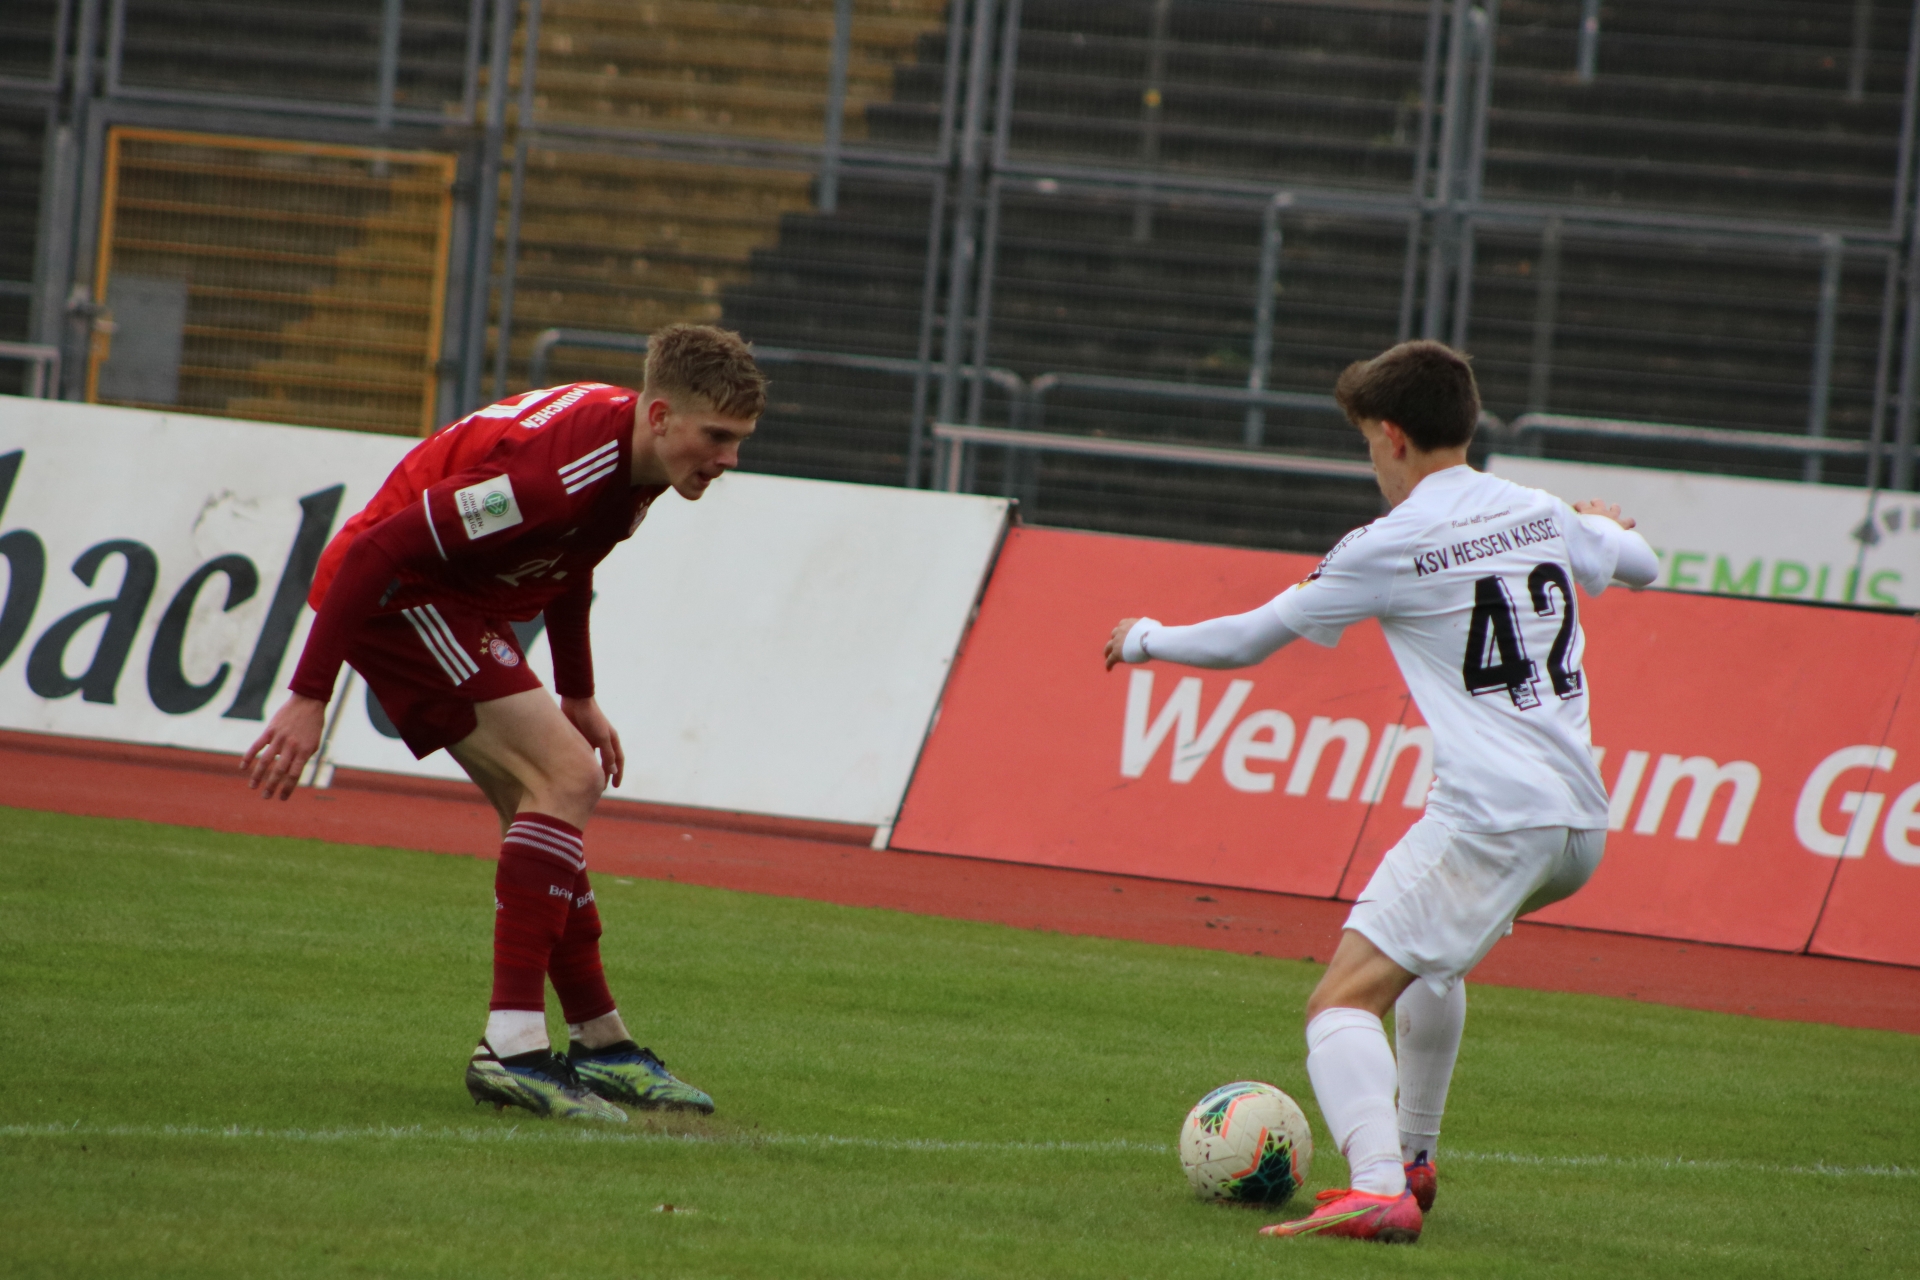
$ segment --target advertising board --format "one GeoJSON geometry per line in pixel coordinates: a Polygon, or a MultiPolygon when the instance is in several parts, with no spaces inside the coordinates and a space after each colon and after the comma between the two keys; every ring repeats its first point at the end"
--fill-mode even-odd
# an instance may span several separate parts
{"type": "Polygon", "coordinates": [[[1100,646],[1119,617],[1149,612],[1170,622],[1250,609],[1313,569],[1309,557],[1025,528],[1010,532],[892,842],[898,847],[1327,897],[1335,895],[1375,794],[1387,795],[1411,817],[1423,803],[1430,753],[1416,738],[1408,749],[1396,741],[1409,701],[1377,627],[1355,628],[1337,650],[1297,644],[1245,672],[1200,672],[1157,664],[1103,671],[1100,646]]]}
{"type": "Polygon", "coordinates": [[[1816,953],[1905,965],[1920,965],[1920,685],[1920,664],[1916,663],[1885,738],[1876,744],[1870,736],[1831,754],[1803,791],[1798,812],[1807,819],[1804,838],[1835,864],[1835,878],[1810,949],[1816,953]]]}
{"type": "MultiPolygon", "coordinates": [[[[1022,528],[1009,535],[893,837],[895,847],[1349,899],[1420,813],[1432,767],[1430,738],[1397,673],[1377,623],[1352,627],[1333,651],[1297,641],[1254,668],[1213,673],[1157,664],[1103,671],[1100,648],[1117,619],[1148,613],[1172,624],[1250,609],[1312,570],[1307,557],[1022,528]]],[[[1919,786],[1875,799],[1859,759],[1878,759],[1920,645],[1920,626],[1906,616],[1618,589],[1579,601],[1598,760],[1613,801],[1606,861],[1584,892],[1536,918],[1596,928],[1785,950],[1806,948],[1839,869],[1863,884],[1859,930],[1877,937],[1920,902],[1919,786]],[[1875,821],[1896,832],[1891,858],[1865,834],[1875,821]]],[[[1834,946],[1867,947],[1835,923],[1834,946]]],[[[1920,740],[1910,761],[1920,781],[1920,740]]]]}
{"type": "Polygon", "coordinates": [[[15,729],[239,753],[258,735],[265,716],[280,702],[311,618],[304,596],[318,555],[340,521],[367,501],[412,440],[50,401],[0,397],[0,561],[8,575],[0,619],[0,725],[15,729]]]}
{"type": "Polygon", "coordinates": [[[1762,480],[1643,468],[1576,463],[1497,454],[1488,460],[1488,470],[1520,483],[1546,490],[1570,503],[1599,496],[1616,503],[1636,519],[1661,560],[1661,589],[1920,610],[1920,495],[1868,491],[1858,487],[1762,480]]]}
{"type": "MultiPolygon", "coordinates": [[[[663,497],[630,543],[617,548],[596,572],[592,623],[598,698],[622,736],[628,772],[610,796],[650,802],[880,826],[892,822],[1008,517],[1006,500],[735,473],[717,482],[697,504],[663,497]]],[[[330,752],[336,765],[462,777],[445,752],[419,761],[384,731],[361,686],[353,692],[330,752]]],[[[545,635],[536,633],[528,656],[545,679],[552,671],[545,635]]]]}
{"type": "MultiPolygon", "coordinates": [[[[600,566],[593,623],[599,696],[629,755],[625,798],[879,826],[892,820],[1007,519],[1006,500],[732,474],[695,505],[667,495],[632,540],[600,566]]],[[[371,496],[412,439],[35,400],[0,397],[0,728],[241,753],[280,701],[312,616],[303,601],[316,558],[333,530],[371,496]]],[[[460,777],[444,752],[419,761],[385,732],[362,683],[343,676],[330,758],[335,765],[460,777]]],[[[536,671],[551,673],[544,639],[530,626],[536,671]]]]}

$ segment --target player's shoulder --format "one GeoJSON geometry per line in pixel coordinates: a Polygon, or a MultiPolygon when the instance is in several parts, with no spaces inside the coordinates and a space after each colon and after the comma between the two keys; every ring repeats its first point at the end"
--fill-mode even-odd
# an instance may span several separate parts
{"type": "Polygon", "coordinates": [[[526,402],[510,425],[503,442],[517,461],[533,467],[571,469],[573,465],[613,459],[630,436],[637,394],[630,389],[599,383],[580,383],[545,389],[540,398],[526,402]]]}
{"type": "Polygon", "coordinates": [[[631,420],[632,407],[639,395],[630,389],[601,383],[575,383],[529,390],[472,411],[435,434],[422,446],[468,454],[501,448],[512,449],[577,432],[606,433],[631,420]]]}
{"type": "Polygon", "coordinates": [[[1342,537],[1322,558],[1311,573],[1301,582],[1302,586],[1322,580],[1332,574],[1342,577],[1365,577],[1375,575],[1383,565],[1391,564],[1405,536],[1401,526],[1391,521],[1394,513],[1390,512],[1369,523],[1355,528],[1342,537]]]}
{"type": "Polygon", "coordinates": [[[633,406],[638,402],[638,393],[628,388],[596,382],[583,382],[554,387],[531,393],[514,415],[513,430],[527,437],[568,436],[581,433],[606,433],[624,421],[630,423],[633,406]]]}
{"type": "Polygon", "coordinates": [[[1436,530],[1461,531],[1536,516],[1564,506],[1557,497],[1500,476],[1463,466],[1436,473],[1423,481],[1410,498],[1382,519],[1410,538],[1424,538],[1436,530]]]}

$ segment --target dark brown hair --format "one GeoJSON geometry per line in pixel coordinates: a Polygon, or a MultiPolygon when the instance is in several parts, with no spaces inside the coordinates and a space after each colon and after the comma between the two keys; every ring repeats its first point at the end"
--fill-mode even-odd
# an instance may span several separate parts
{"type": "Polygon", "coordinates": [[[1390,421],[1402,429],[1415,447],[1425,452],[1466,445],[1471,439],[1481,408],[1476,382],[1467,357],[1436,340],[1417,340],[1398,344],[1370,360],[1351,363],[1336,381],[1335,398],[1351,422],[1357,425],[1366,420],[1390,421]]]}
{"type": "Polygon", "coordinates": [[[645,367],[645,392],[670,399],[686,396],[703,401],[710,409],[726,417],[747,420],[757,419],[765,409],[767,380],[754,361],[750,348],[738,333],[714,326],[679,323],[664,327],[650,336],[645,367]]]}

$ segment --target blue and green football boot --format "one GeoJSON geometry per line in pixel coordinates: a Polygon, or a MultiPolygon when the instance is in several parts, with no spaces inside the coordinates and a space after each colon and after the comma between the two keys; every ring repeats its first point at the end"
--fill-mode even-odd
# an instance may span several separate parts
{"type": "Polygon", "coordinates": [[[711,1114],[715,1107],[710,1095],[674,1077],[655,1053],[629,1039],[592,1051],[576,1040],[569,1047],[568,1061],[580,1080],[589,1088],[604,1098],[643,1109],[683,1110],[711,1114]]]}
{"type": "Polygon", "coordinates": [[[539,1116],[625,1123],[627,1114],[602,1097],[580,1079],[567,1060],[546,1049],[500,1058],[483,1039],[476,1049],[466,1071],[465,1084],[476,1104],[492,1104],[501,1109],[511,1106],[524,1108],[539,1116]]]}

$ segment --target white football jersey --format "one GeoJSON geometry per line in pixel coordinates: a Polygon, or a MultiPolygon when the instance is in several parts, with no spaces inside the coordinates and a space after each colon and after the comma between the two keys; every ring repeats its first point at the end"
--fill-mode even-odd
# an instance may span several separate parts
{"type": "Polygon", "coordinates": [[[1612,579],[1619,554],[1618,542],[1551,494],[1459,465],[1431,474],[1393,511],[1342,539],[1309,578],[1272,601],[1284,625],[1316,643],[1332,647],[1349,624],[1378,617],[1408,687],[1434,736],[1435,780],[1426,811],[1458,831],[1489,833],[1547,826],[1599,829],[1607,826],[1608,800],[1591,754],[1587,682],[1574,585],[1598,595],[1612,579]]]}

